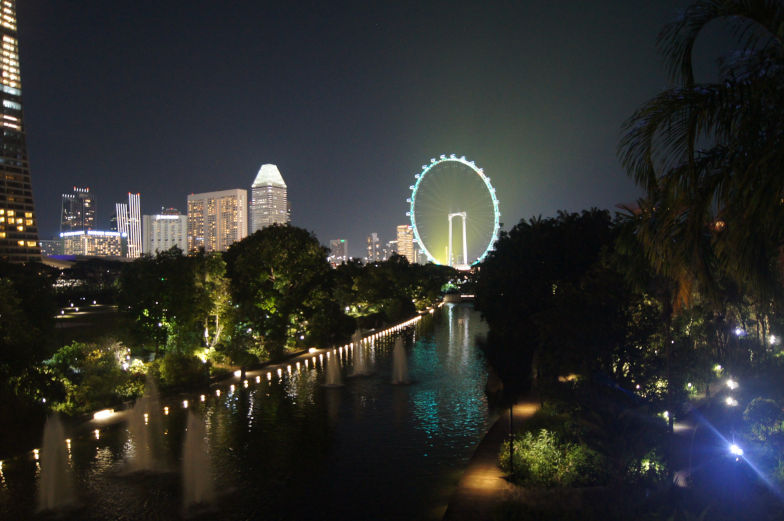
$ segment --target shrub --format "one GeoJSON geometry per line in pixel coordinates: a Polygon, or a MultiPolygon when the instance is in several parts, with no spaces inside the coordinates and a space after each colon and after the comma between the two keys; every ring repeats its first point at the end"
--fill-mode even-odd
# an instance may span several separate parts
{"type": "Polygon", "coordinates": [[[784,420],[784,413],[779,405],[774,400],[758,397],[750,402],[743,414],[743,419],[747,422],[748,427],[755,438],[760,441],[767,441],[771,435],[782,432],[784,420]]]}
{"type": "Polygon", "coordinates": [[[509,442],[504,443],[499,458],[501,468],[507,472],[513,471],[512,477],[515,482],[525,486],[549,488],[559,486],[586,486],[602,484],[607,482],[606,462],[604,456],[583,444],[563,443],[554,432],[546,429],[540,429],[536,434],[529,432],[515,438],[513,442],[514,468],[509,467],[509,442]]]}
{"type": "Polygon", "coordinates": [[[207,385],[209,382],[209,366],[196,357],[188,354],[176,352],[168,352],[158,367],[161,383],[163,387],[172,388],[187,388],[207,385]]]}

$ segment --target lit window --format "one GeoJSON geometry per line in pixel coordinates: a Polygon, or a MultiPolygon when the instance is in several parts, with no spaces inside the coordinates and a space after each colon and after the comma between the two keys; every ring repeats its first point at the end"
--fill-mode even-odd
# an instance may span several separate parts
{"type": "Polygon", "coordinates": [[[25,217],[28,218],[32,218],[33,216],[32,212],[25,212],[25,217]]]}
{"type": "Polygon", "coordinates": [[[8,210],[7,214],[9,217],[13,217],[15,215],[15,211],[13,210],[8,210]]]}
{"type": "Polygon", "coordinates": [[[27,226],[32,226],[33,224],[33,219],[27,219],[26,218],[25,223],[27,226]]]}
{"type": "Polygon", "coordinates": [[[19,246],[23,246],[25,245],[25,241],[23,240],[19,240],[18,243],[19,246]]]}
{"type": "Polygon", "coordinates": [[[6,238],[6,232],[0,232],[0,238],[6,238]]]}
{"type": "Polygon", "coordinates": [[[23,225],[19,225],[18,227],[17,225],[17,230],[21,232],[22,231],[24,231],[24,227],[23,225]]]}
{"type": "Polygon", "coordinates": [[[37,245],[36,241],[27,241],[27,246],[30,247],[36,247],[37,245]]]}

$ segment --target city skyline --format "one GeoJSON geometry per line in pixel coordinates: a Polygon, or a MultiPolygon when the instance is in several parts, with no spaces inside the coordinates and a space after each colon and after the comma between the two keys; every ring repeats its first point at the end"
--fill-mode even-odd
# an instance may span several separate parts
{"type": "MultiPolygon", "coordinates": [[[[49,238],[58,232],[57,197],[74,184],[90,187],[99,197],[97,222],[106,222],[111,208],[99,202],[120,200],[124,192],[142,193],[145,215],[163,206],[185,208],[187,194],[244,187],[262,162],[274,163],[286,174],[293,224],[313,231],[324,244],[337,235],[348,239],[352,256],[360,256],[367,234],[375,230],[388,237],[404,222],[409,185],[422,164],[441,154],[465,155],[482,164],[497,190],[505,230],[523,218],[595,206],[606,208],[634,201],[640,194],[614,157],[621,124],[638,106],[668,84],[654,43],[659,30],[688,1],[670,0],[653,3],[604,1],[588,16],[579,4],[534,3],[484,6],[468,2],[369,5],[357,10],[340,2],[312,10],[286,4],[274,9],[263,4],[221,5],[203,4],[198,10],[149,0],[86,4],[77,9],[65,2],[30,0],[20,4],[21,73],[25,78],[25,116],[41,238],[49,238]],[[211,33],[210,39],[192,39],[198,29],[211,33]],[[204,82],[204,70],[222,80],[204,82]]],[[[702,63],[715,63],[710,34],[696,50],[702,63]]]]}

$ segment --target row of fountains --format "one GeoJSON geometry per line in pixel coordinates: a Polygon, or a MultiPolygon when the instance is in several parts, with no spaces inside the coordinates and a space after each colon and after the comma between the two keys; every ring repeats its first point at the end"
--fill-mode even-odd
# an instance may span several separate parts
{"type": "MultiPolygon", "coordinates": [[[[38,511],[54,511],[78,507],[72,477],[69,471],[70,438],[66,440],[62,423],[57,414],[48,418],[45,425],[41,454],[38,505],[38,511]]],[[[183,445],[181,469],[184,512],[211,505],[215,498],[205,423],[194,410],[189,410],[185,438],[183,445]]],[[[136,401],[128,418],[128,430],[134,442],[134,452],[125,465],[126,473],[167,471],[160,457],[161,424],[159,395],[154,381],[148,377],[143,396],[136,401]]]]}
{"type": "MultiPolygon", "coordinates": [[[[70,439],[66,439],[62,422],[56,414],[46,420],[41,453],[38,504],[38,511],[55,511],[77,507],[74,485],[69,469],[70,439]]],[[[199,509],[207,508],[214,503],[216,496],[212,475],[205,421],[196,413],[189,409],[181,464],[183,507],[185,513],[199,509]]],[[[160,415],[161,407],[157,387],[152,379],[148,377],[142,398],[137,399],[128,417],[128,429],[134,449],[125,465],[125,472],[158,472],[166,470],[159,455],[162,449],[160,445],[162,425],[160,415]]],[[[407,361],[403,340],[398,335],[393,350],[391,383],[398,385],[409,384],[407,361]]],[[[357,331],[352,339],[353,355],[353,369],[348,378],[373,375],[373,371],[362,345],[363,338],[357,331]]],[[[344,386],[337,356],[327,356],[325,387],[335,388],[344,386]]]]}

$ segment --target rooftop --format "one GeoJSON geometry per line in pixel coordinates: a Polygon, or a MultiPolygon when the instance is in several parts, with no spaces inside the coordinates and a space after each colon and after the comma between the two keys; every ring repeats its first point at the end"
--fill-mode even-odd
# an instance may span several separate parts
{"type": "Polygon", "coordinates": [[[252,185],[253,188],[263,186],[274,186],[283,188],[287,187],[276,165],[272,164],[263,164],[260,168],[256,177],[252,185]]]}

